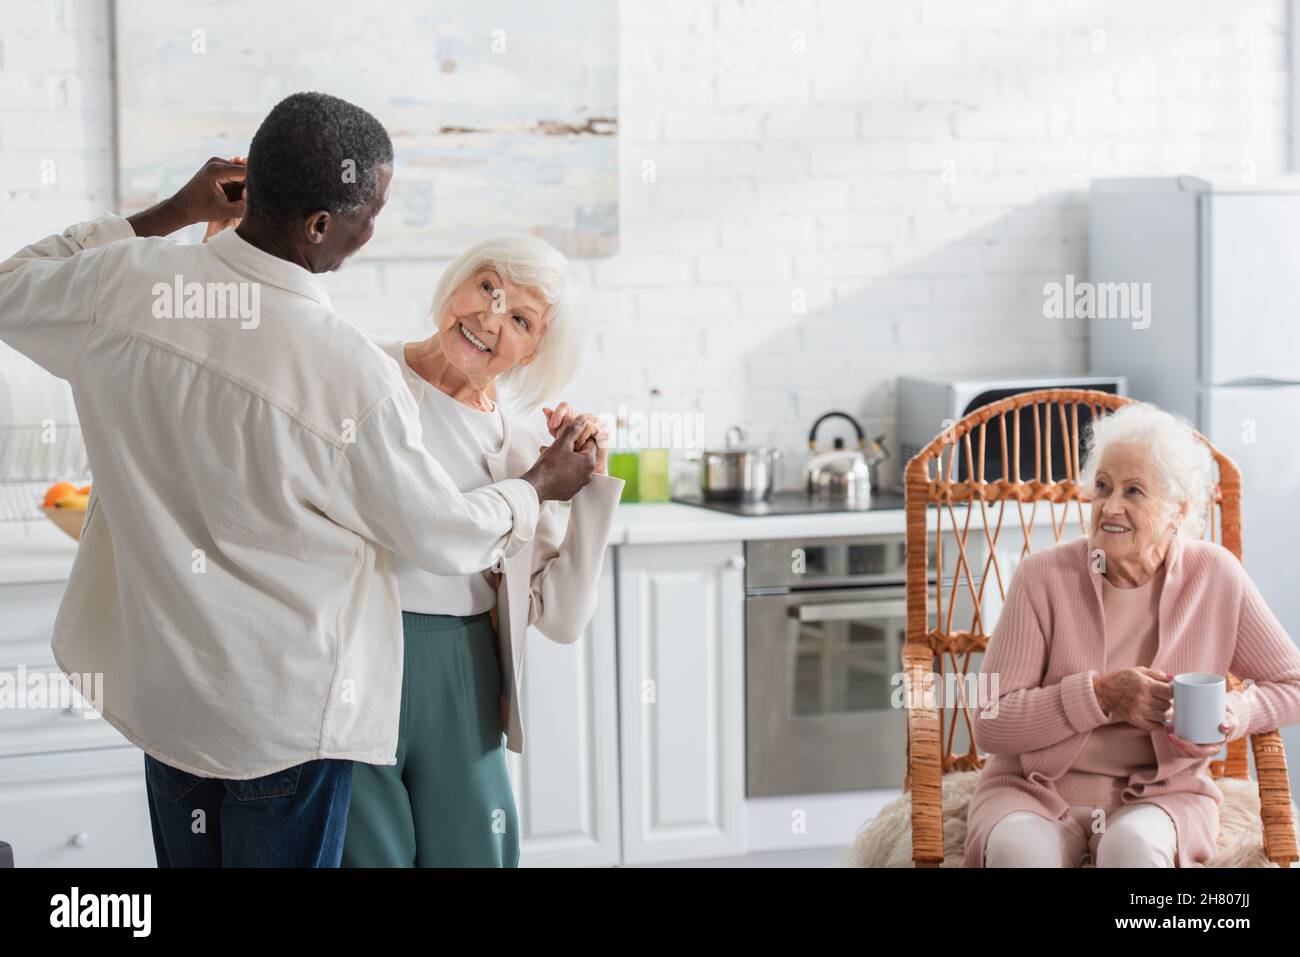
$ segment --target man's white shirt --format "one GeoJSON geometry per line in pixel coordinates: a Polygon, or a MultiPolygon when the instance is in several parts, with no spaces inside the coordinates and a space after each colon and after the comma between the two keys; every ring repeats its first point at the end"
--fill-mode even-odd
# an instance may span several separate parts
{"type": "Polygon", "coordinates": [[[136,237],[127,220],[108,214],[27,247],[0,265],[0,338],[70,384],[94,480],[87,518],[53,636],[54,656],[65,673],[103,673],[102,715],[128,738],[163,763],[203,776],[250,779],[321,757],[394,764],[403,666],[395,554],[442,575],[483,570],[523,547],[534,535],[540,503],[531,484],[514,478],[463,495],[425,448],[416,404],[395,361],[334,312],[321,281],[303,268],[263,252],[228,229],[204,245],[136,237]],[[233,284],[255,284],[256,316],[220,309],[233,284]],[[202,316],[184,315],[203,296],[202,316]]]}

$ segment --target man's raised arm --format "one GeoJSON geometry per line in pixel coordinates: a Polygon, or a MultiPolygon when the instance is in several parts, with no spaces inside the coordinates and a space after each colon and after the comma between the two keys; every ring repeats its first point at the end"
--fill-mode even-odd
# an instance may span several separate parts
{"type": "Polygon", "coordinates": [[[118,240],[141,236],[163,235],[192,223],[243,215],[242,188],[238,199],[231,200],[226,187],[243,181],[244,166],[213,158],[174,197],[126,220],[112,213],[71,227],[24,248],[0,264],[0,339],[56,376],[66,379],[71,375],[94,313],[101,272],[106,260],[105,247],[118,240]]]}

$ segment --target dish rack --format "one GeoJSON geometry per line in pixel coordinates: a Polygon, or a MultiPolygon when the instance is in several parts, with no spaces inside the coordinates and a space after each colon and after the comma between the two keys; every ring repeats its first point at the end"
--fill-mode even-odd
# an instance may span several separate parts
{"type": "MultiPolygon", "coordinates": [[[[59,481],[67,481],[79,487],[90,484],[91,478],[86,452],[79,425],[75,423],[47,423],[43,425],[0,425],[0,525],[45,521],[48,511],[42,505],[48,487],[59,481]]],[[[78,531],[85,513],[76,512],[57,516],[47,516],[67,532],[76,536],[70,526],[75,523],[78,531]]]]}

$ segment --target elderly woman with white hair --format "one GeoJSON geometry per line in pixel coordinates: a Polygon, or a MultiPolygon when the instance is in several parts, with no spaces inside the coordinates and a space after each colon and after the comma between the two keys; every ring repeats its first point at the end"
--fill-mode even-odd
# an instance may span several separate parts
{"type": "Polygon", "coordinates": [[[1090,535],[1027,555],[1015,572],[981,667],[999,697],[985,709],[972,711],[975,744],[990,756],[969,805],[965,867],[1075,867],[1089,860],[1099,867],[1201,867],[1215,853],[1222,793],[1208,773],[1208,763],[1227,741],[1300,721],[1300,654],[1236,558],[1220,545],[1200,539],[1215,479],[1212,456],[1188,423],[1149,404],[1134,402],[1094,422],[1081,480],[1092,496],[1090,535]],[[1232,673],[1248,684],[1246,692],[1229,692],[1221,742],[1197,745],[1172,734],[1172,678],[1181,672],[1232,673]]]}
{"type": "MultiPolygon", "coordinates": [[[[462,576],[439,576],[399,560],[397,580],[404,624],[405,660],[396,765],[355,765],[342,866],[517,866],[520,850],[517,818],[504,750],[523,751],[519,683],[526,631],[531,624],[552,641],[576,642],[593,614],[606,537],[624,482],[607,474],[608,433],[595,415],[575,415],[565,403],[543,410],[551,437],[559,437],[572,422],[580,425],[574,448],[595,443],[596,469],[590,483],[573,497],[566,525],[556,502],[545,502],[531,543],[483,572],[462,576]]],[[[531,411],[567,384],[581,356],[584,335],[580,291],[562,254],[540,239],[522,236],[489,240],[473,246],[449,265],[435,288],[432,313],[437,329],[428,339],[380,346],[400,364],[420,408],[422,433],[408,439],[425,444],[462,491],[522,475],[536,461],[542,436],[492,399],[496,382],[508,388],[518,412],[531,411]]]]}

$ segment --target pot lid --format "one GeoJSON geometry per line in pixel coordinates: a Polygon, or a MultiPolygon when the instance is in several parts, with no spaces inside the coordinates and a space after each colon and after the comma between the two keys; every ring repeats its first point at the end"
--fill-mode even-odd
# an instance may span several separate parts
{"type": "Polygon", "coordinates": [[[771,446],[744,446],[744,432],[738,425],[728,428],[725,437],[726,447],[722,449],[704,449],[702,455],[771,454],[780,455],[779,450],[771,446]]]}

